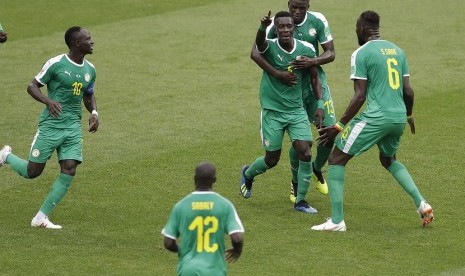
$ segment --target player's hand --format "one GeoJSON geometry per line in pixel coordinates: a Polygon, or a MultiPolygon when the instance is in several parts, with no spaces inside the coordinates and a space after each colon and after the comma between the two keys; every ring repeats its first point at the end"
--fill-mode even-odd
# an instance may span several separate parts
{"type": "Polygon", "coordinates": [[[322,127],[325,116],[324,110],[320,108],[317,108],[317,109],[314,116],[314,123],[317,127],[319,129],[323,128],[322,127]]]}
{"type": "Polygon", "coordinates": [[[225,258],[228,263],[233,263],[237,261],[240,256],[240,253],[238,253],[232,248],[225,251],[225,258]]]}
{"type": "Polygon", "coordinates": [[[315,60],[315,59],[304,56],[299,56],[297,59],[292,61],[291,64],[292,64],[294,69],[297,70],[302,69],[309,68],[316,65],[315,60]]]}
{"type": "Polygon", "coordinates": [[[328,142],[328,144],[333,142],[338,134],[339,132],[339,130],[332,125],[324,128],[318,129],[319,134],[320,136],[315,139],[318,141],[318,145],[322,145],[325,146],[328,142]]]}
{"type": "Polygon", "coordinates": [[[264,16],[261,20],[261,25],[266,28],[267,27],[271,24],[272,20],[271,22],[271,10],[269,10],[267,15],[264,16]]]}
{"type": "Polygon", "coordinates": [[[408,125],[409,123],[410,129],[412,134],[415,134],[415,122],[413,117],[411,117],[407,119],[408,125]]]}
{"type": "Polygon", "coordinates": [[[98,115],[94,114],[91,114],[89,118],[89,132],[95,133],[98,129],[99,125],[99,122],[98,115]]]}
{"type": "Polygon", "coordinates": [[[1,31],[0,32],[0,43],[3,43],[7,41],[7,32],[1,31]]]}
{"type": "Polygon", "coordinates": [[[294,86],[294,85],[298,84],[298,76],[295,74],[291,72],[287,71],[279,71],[275,77],[278,79],[282,82],[290,86],[294,86]]]}
{"type": "Polygon", "coordinates": [[[53,100],[49,99],[47,103],[46,104],[50,114],[53,117],[58,117],[60,114],[62,110],[61,104],[53,100]]]}

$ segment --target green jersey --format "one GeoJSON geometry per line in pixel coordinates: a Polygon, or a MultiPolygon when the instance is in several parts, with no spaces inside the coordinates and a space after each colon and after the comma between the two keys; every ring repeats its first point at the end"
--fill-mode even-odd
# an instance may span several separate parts
{"type": "MultiPolygon", "coordinates": [[[[316,12],[307,11],[306,15],[303,21],[299,24],[295,25],[294,33],[293,34],[294,38],[307,42],[311,44],[315,50],[315,55],[319,57],[319,44],[324,44],[329,42],[333,40],[333,38],[329,26],[328,22],[323,14],[316,12]]],[[[323,86],[327,84],[327,81],[325,73],[321,66],[318,66],[319,79],[323,86]]],[[[273,19],[271,25],[267,29],[267,38],[271,39],[276,37],[276,32],[274,26],[273,19]]],[[[310,93],[311,89],[310,82],[307,78],[304,88],[309,88],[303,93],[307,92],[310,93]]]]}
{"type": "Polygon", "coordinates": [[[178,254],[179,260],[177,271],[178,275],[185,273],[189,275],[226,275],[226,265],[224,257],[225,251],[225,234],[231,234],[245,231],[233,204],[229,200],[214,192],[203,192],[197,191],[190,194],[177,203],[174,207],[170,215],[167,223],[162,231],[163,235],[173,239],[179,239],[180,245],[178,254]]]}
{"type": "Polygon", "coordinates": [[[406,123],[406,108],[403,99],[403,76],[409,76],[409,66],[404,52],[397,45],[385,40],[372,40],[357,49],[351,56],[351,79],[362,79],[368,81],[367,92],[367,104],[366,108],[358,117],[367,122],[375,125],[385,123],[406,123]]]}
{"type": "MultiPolygon", "coordinates": [[[[260,101],[262,109],[267,109],[281,112],[292,113],[299,112],[303,105],[302,98],[302,80],[306,73],[308,78],[309,78],[307,70],[297,70],[293,72],[299,76],[299,84],[294,86],[290,86],[282,82],[264,71],[262,76],[260,88],[260,101]]],[[[292,70],[291,67],[290,62],[301,56],[315,57],[315,50],[312,45],[306,42],[294,39],[294,48],[289,52],[282,48],[279,44],[277,39],[272,39],[268,41],[268,46],[262,54],[269,63],[278,70],[292,70]]]]}
{"type": "Polygon", "coordinates": [[[60,103],[62,107],[62,111],[57,119],[51,116],[47,107],[42,112],[39,119],[39,126],[45,126],[58,129],[68,129],[81,128],[82,106],[81,104],[84,93],[88,94],[92,94],[96,77],[96,71],[94,65],[89,62],[85,59],[81,65],[74,62],[64,53],[48,60],[44,65],[42,69],[35,78],[41,85],[47,85],[48,95],[49,98],[60,103]]]}

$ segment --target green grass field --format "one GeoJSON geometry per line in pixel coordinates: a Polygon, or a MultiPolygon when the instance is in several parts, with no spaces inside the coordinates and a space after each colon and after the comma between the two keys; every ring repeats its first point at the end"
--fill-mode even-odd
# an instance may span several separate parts
{"type": "Polygon", "coordinates": [[[406,51],[410,64],[412,85],[416,93],[415,108],[417,135],[406,133],[398,157],[409,169],[421,191],[434,207],[436,219],[430,228],[422,228],[413,203],[385,170],[379,165],[375,149],[351,161],[347,167],[345,205],[347,233],[323,233],[310,231],[310,226],[321,223],[331,213],[329,197],[320,195],[312,185],[307,200],[320,211],[318,215],[307,215],[295,212],[288,199],[290,175],[286,153],[277,167],[256,179],[252,198],[244,200],[237,194],[241,166],[264,154],[260,145],[258,89],[261,71],[248,57],[261,17],[270,9],[274,12],[287,9],[285,0],[188,0],[166,1],[133,0],[69,1],[38,0],[32,5],[16,0],[1,0],[0,20],[10,39],[0,47],[0,145],[10,144],[18,156],[26,157],[35,132],[38,115],[43,107],[26,93],[26,87],[48,58],[67,51],[63,38],[64,31],[73,24],[89,28],[95,43],[93,55],[87,57],[97,68],[96,92],[101,123],[97,134],[85,133],[84,162],[78,169],[78,174],[69,193],[52,215],[52,221],[65,226],[61,232],[30,228],[30,221],[39,208],[59,170],[55,155],[50,161],[41,177],[28,181],[15,174],[8,166],[0,168],[0,275],[174,275],[178,257],[164,249],[160,232],[173,205],[193,189],[193,170],[198,161],[209,160],[218,166],[218,181],[214,189],[234,202],[246,229],[244,253],[237,263],[228,266],[230,275],[465,275],[465,223],[463,219],[463,156],[465,128],[463,122],[465,114],[463,89],[464,39],[460,34],[465,25],[460,13],[465,7],[465,2],[393,1],[311,1],[312,9],[323,12],[329,21],[334,36],[337,56],[335,61],[325,67],[337,113],[341,116],[353,94],[353,86],[349,78],[350,55],[358,47],[355,32],[355,22],[362,10],[373,9],[381,14],[381,37],[395,42],[406,51]]]}

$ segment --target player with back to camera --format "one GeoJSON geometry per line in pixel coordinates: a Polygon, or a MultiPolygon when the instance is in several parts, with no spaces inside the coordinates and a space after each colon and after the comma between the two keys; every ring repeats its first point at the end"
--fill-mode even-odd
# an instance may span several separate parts
{"type": "Polygon", "coordinates": [[[27,91],[35,100],[45,105],[39,119],[37,132],[33,140],[29,154],[28,161],[22,159],[13,154],[10,146],[6,145],[0,152],[0,165],[9,164],[11,168],[24,178],[32,179],[41,175],[52,154],[56,149],[60,166],[60,174],[53,184],[49,193],[40,209],[31,222],[31,226],[52,229],[61,229],[62,227],[53,223],[49,219],[49,215],[65,196],[74,178],[78,166],[82,161],[82,146],[83,142],[81,121],[82,113],[82,101],[90,113],[89,124],[89,132],[93,133],[97,131],[99,124],[94,88],[96,73],[94,65],[86,60],[85,55],[93,53],[93,43],[89,31],[77,25],[68,29],[65,33],[65,42],[69,49],[68,54],[62,54],[50,59],[45,63],[40,71],[28,86],[27,91]],[[40,88],[47,84],[48,96],[43,94],[40,88]]]}
{"type": "MultiPolygon", "coordinates": [[[[265,30],[271,24],[270,13],[263,17],[255,41],[257,49],[271,65],[279,70],[286,70],[293,71],[297,77],[295,85],[290,86],[266,71],[263,72],[260,88],[261,122],[261,131],[262,145],[265,150],[265,155],[258,158],[249,166],[243,166],[241,174],[240,193],[245,199],[251,196],[253,178],[263,173],[277,165],[280,158],[284,132],[287,132],[298,155],[299,160],[298,171],[298,191],[294,209],[306,213],[317,213],[316,209],[310,206],[305,199],[308,189],[309,182],[312,175],[311,155],[312,135],[307,114],[303,107],[302,96],[302,83],[307,77],[312,86],[316,99],[321,100],[322,96],[321,85],[316,67],[311,67],[307,69],[294,69],[291,62],[306,56],[312,58],[316,57],[315,49],[311,44],[293,38],[294,26],[293,18],[290,13],[286,11],[278,12],[273,19],[277,35],[275,39],[267,40],[265,30]]],[[[319,118],[324,118],[324,111],[320,108],[316,111],[319,118]]]]}
{"type": "MultiPolygon", "coordinates": [[[[302,69],[317,66],[318,72],[322,87],[322,100],[317,100],[312,92],[311,84],[308,81],[304,82],[302,90],[303,103],[311,122],[318,128],[333,125],[336,121],[335,111],[325,72],[321,66],[335,60],[335,51],[333,39],[326,17],[321,13],[308,10],[310,6],[309,0],[288,0],[289,13],[291,14],[295,24],[294,37],[312,44],[316,51],[316,58],[304,57],[298,60],[292,62],[296,69],[302,69]],[[324,118],[317,118],[315,115],[317,108],[322,108],[325,113],[324,118]],[[323,48],[323,53],[319,56],[319,44],[323,48]]],[[[313,175],[313,179],[316,189],[325,196],[328,192],[328,187],[326,182],[322,173],[322,169],[327,161],[333,147],[333,143],[328,143],[325,145],[317,145],[315,158],[312,163],[313,175]]],[[[258,52],[254,46],[251,53],[251,57],[261,68],[282,81],[290,85],[294,85],[296,81],[296,75],[286,70],[280,71],[270,65],[262,55],[258,52]]],[[[290,201],[295,202],[297,191],[298,157],[293,146],[289,150],[290,165],[292,177],[290,201]]],[[[273,23],[267,29],[267,38],[270,39],[277,37],[273,23]]]]}
{"type": "Polygon", "coordinates": [[[407,169],[402,163],[396,160],[396,155],[405,126],[407,121],[411,131],[415,135],[415,125],[413,114],[414,93],[410,83],[410,74],[407,59],[403,50],[393,43],[380,38],[379,29],[380,17],[375,11],[365,11],[359,17],[356,24],[356,33],[360,47],[351,56],[351,78],[354,83],[354,96],[339,121],[335,125],[322,129],[319,142],[323,144],[337,137],[335,142],[336,146],[329,157],[328,181],[332,210],[332,217],[322,224],[314,226],[310,229],[322,231],[346,231],[343,208],[343,197],[345,177],[345,166],[352,157],[357,156],[377,145],[379,152],[379,159],[382,166],[389,171],[400,185],[413,199],[424,226],[430,224],[434,218],[432,207],[424,199],[407,169]],[[356,115],[367,99],[366,109],[356,117],[356,115]]]}
{"type": "Polygon", "coordinates": [[[177,268],[177,275],[227,275],[227,269],[225,261],[234,262],[239,258],[242,252],[244,228],[233,204],[228,200],[217,193],[213,192],[213,185],[216,181],[216,169],[214,165],[208,162],[202,162],[196,167],[194,179],[195,185],[195,191],[186,196],[173,207],[167,223],[162,231],[164,238],[164,246],[167,250],[178,253],[179,260],[177,268]],[[229,235],[232,245],[231,249],[225,250],[225,234],[229,235]]]}

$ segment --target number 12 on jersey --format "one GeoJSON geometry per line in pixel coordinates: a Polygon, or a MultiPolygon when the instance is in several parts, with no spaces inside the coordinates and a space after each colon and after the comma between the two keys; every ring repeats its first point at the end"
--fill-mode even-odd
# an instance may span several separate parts
{"type": "Polygon", "coordinates": [[[206,216],[208,217],[197,216],[192,222],[189,226],[189,231],[193,231],[197,230],[197,252],[201,253],[202,252],[212,253],[218,250],[218,244],[216,243],[210,244],[211,235],[217,232],[218,228],[218,219],[214,216],[206,216]]]}

